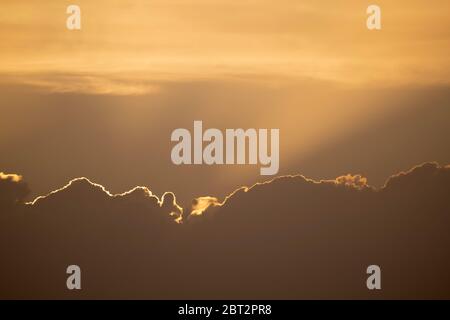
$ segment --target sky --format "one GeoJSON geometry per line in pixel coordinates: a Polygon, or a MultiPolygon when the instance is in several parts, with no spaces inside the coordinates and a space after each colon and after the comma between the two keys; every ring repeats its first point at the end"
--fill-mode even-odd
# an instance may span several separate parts
{"type": "Polygon", "coordinates": [[[174,166],[170,160],[170,133],[177,128],[192,128],[193,120],[202,120],[206,128],[280,128],[280,175],[301,173],[314,178],[334,178],[345,173],[357,173],[368,177],[369,183],[380,187],[391,174],[426,161],[450,162],[447,139],[450,129],[449,92],[450,50],[449,1],[377,1],[382,13],[382,31],[369,31],[366,27],[368,1],[277,1],[255,0],[227,1],[222,0],[90,1],[19,1],[2,0],[0,17],[0,171],[24,175],[32,191],[30,197],[47,193],[66,184],[69,179],[84,176],[108,186],[115,192],[123,192],[137,185],[148,186],[159,194],[173,190],[187,204],[193,197],[206,195],[223,197],[236,187],[264,180],[259,174],[259,166],[174,166]],[[82,29],[77,31],[66,30],[66,9],[71,3],[81,7],[82,29]]]}
{"type": "Polygon", "coordinates": [[[449,265],[450,110],[450,2],[446,0],[376,0],[381,10],[381,30],[368,30],[366,9],[373,1],[346,0],[0,0],[0,258],[0,298],[241,298],[282,299],[315,298],[449,298],[449,265]],[[279,129],[279,176],[260,176],[261,165],[175,165],[171,159],[171,132],[182,127],[192,132],[194,121],[202,121],[204,129],[279,129]],[[83,290],[65,290],[67,266],[75,263],[83,268],[83,290]],[[378,264],[383,271],[383,291],[366,290],[367,265],[378,264]],[[81,8],[81,30],[66,29],[67,7],[75,4],[81,8]]]}
{"type": "Polygon", "coordinates": [[[2,11],[0,15],[2,60],[0,65],[2,72],[12,74],[23,81],[61,91],[92,91],[97,93],[136,94],[154,90],[151,81],[166,80],[173,81],[223,77],[238,74],[275,74],[289,77],[307,77],[356,83],[377,81],[392,83],[447,83],[449,37],[447,13],[450,6],[447,1],[434,1],[432,6],[426,1],[377,1],[382,11],[382,32],[368,32],[366,25],[366,8],[370,3],[366,1],[280,1],[254,0],[234,1],[214,0],[170,1],[164,0],[146,1],[106,0],[88,1],[2,1],[2,11]],[[72,33],[65,28],[66,9],[69,4],[80,5],[82,17],[82,30],[72,33]],[[59,77],[53,80],[44,75],[53,73],[78,75],[77,81],[62,81],[59,77]],[[28,79],[30,73],[37,77],[28,79]]]}

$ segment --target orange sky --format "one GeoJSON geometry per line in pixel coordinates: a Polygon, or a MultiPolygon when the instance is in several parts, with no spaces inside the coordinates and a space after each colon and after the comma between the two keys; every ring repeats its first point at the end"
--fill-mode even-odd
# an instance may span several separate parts
{"type": "Polygon", "coordinates": [[[372,2],[352,0],[348,1],[246,0],[237,1],[221,0],[139,0],[55,1],[51,0],[33,1],[3,0],[0,15],[0,73],[14,75],[14,81],[30,83],[59,91],[74,91],[121,94],[141,94],[158,90],[151,81],[215,78],[238,74],[272,74],[290,77],[307,77],[359,83],[448,83],[449,61],[449,23],[450,2],[443,0],[430,2],[417,0],[377,1],[382,10],[382,30],[369,32],[366,27],[366,8],[372,2]],[[66,7],[73,3],[80,5],[82,12],[82,31],[68,31],[65,26],[66,7]],[[55,81],[41,74],[61,73],[77,75],[74,81],[55,81]]]}
{"type": "Polygon", "coordinates": [[[280,174],[302,173],[315,178],[332,178],[349,172],[367,174],[379,186],[388,175],[425,161],[450,161],[443,148],[446,123],[448,100],[450,41],[449,1],[376,1],[382,11],[382,31],[369,31],[366,27],[368,1],[228,0],[132,0],[26,1],[2,0],[0,14],[0,90],[3,102],[0,106],[0,150],[10,150],[0,158],[0,169],[5,172],[16,172],[30,178],[37,194],[64,185],[70,177],[87,176],[120,192],[136,185],[146,185],[158,191],[175,191],[181,195],[188,179],[199,183],[189,190],[193,196],[205,195],[218,196],[240,185],[260,181],[257,167],[175,167],[170,161],[170,132],[179,127],[191,128],[193,120],[204,120],[205,127],[228,128],[280,128],[280,174]],[[69,4],[80,4],[82,16],[82,31],[66,30],[66,9],[69,4]],[[369,132],[376,132],[376,139],[355,152],[352,138],[369,137],[369,132]],[[419,121],[427,111],[434,117],[430,128],[419,121]],[[400,127],[394,134],[382,126],[392,123],[400,127]],[[392,148],[376,149],[378,143],[382,146],[392,143],[392,148]],[[417,145],[406,145],[413,140],[417,145]]]}

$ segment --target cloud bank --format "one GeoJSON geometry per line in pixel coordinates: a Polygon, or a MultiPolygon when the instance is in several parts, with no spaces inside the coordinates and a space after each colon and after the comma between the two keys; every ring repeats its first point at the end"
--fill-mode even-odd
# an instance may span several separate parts
{"type": "MultiPolygon", "coordinates": [[[[64,187],[30,203],[12,206],[1,212],[0,237],[1,257],[0,298],[147,298],[160,299],[231,298],[235,299],[366,298],[450,298],[450,282],[446,276],[450,266],[450,236],[448,229],[450,222],[450,167],[427,163],[390,177],[382,189],[371,188],[361,175],[346,175],[333,180],[314,181],[300,175],[279,177],[250,187],[239,188],[222,201],[210,196],[197,198],[193,203],[191,211],[183,213],[173,193],[165,193],[160,199],[146,187],[138,187],[121,194],[111,194],[107,189],[84,178],[74,179],[64,187]],[[83,291],[76,292],[65,290],[65,267],[77,263],[82,269],[83,291]],[[372,264],[380,265],[382,272],[382,290],[374,292],[366,289],[366,267],[372,264]]],[[[2,194],[17,194],[18,176],[1,174],[2,194]]]]}

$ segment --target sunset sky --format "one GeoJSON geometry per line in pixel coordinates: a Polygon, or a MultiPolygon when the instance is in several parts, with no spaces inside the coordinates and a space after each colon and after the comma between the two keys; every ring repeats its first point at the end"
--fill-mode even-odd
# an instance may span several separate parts
{"type": "Polygon", "coordinates": [[[192,128],[193,120],[203,120],[205,127],[226,128],[280,128],[280,174],[303,173],[316,178],[331,178],[350,172],[364,174],[375,186],[381,186],[388,175],[425,161],[450,162],[448,143],[450,116],[449,101],[450,41],[450,1],[376,1],[382,11],[382,31],[369,31],[366,27],[368,1],[228,0],[136,0],[24,1],[2,0],[0,14],[0,171],[23,174],[31,186],[33,196],[44,194],[79,176],[87,176],[94,181],[108,185],[117,193],[138,185],[146,185],[157,192],[174,191],[187,203],[195,196],[208,195],[222,197],[238,186],[261,181],[258,167],[176,167],[170,161],[170,132],[176,128],[192,128]],[[66,30],[66,9],[71,3],[81,6],[82,31],[66,30]]]}
{"type": "MultiPolygon", "coordinates": [[[[382,32],[369,32],[365,26],[368,1],[303,1],[283,0],[279,1],[255,0],[232,1],[214,0],[175,1],[171,0],[137,1],[118,0],[76,1],[16,1],[4,0],[0,16],[1,58],[0,69],[3,73],[12,75],[18,81],[46,87],[58,91],[91,91],[95,93],[136,94],[154,90],[151,82],[218,78],[235,75],[275,75],[287,77],[301,77],[358,83],[377,82],[397,84],[424,83],[448,83],[449,23],[447,17],[450,7],[449,1],[434,1],[432,5],[426,1],[377,1],[382,10],[382,32]],[[79,4],[82,14],[82,31],[70,32],[65,28],[66,9],[69,4],[79,4]],[[51,78],[54,74],[75,76],[75,79],[51,78]]],[[[263,79],[270,82],[270,76],[263,79]]]]}

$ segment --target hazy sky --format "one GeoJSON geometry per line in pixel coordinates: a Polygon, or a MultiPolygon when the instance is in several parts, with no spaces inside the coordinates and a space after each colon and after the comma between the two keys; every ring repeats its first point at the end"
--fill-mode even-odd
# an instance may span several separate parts
{"type": "Polygon", "coordinates": [[[258,167],[175,167],[170,160],[170,132],[176,128],[191,128],[194,120],[203,120],[205,127],[230,128],[280,128],[280,173],[303,173],[319,178],[329,178],[349,172],[366,174],[375,185],[381,185],[389,175],[423,161],[450,162],[448,149],[449,123],[450,23],[447,16],[450,6],[449,1],[376,1],[382,11],[382,31],[369,31],[366,26],[367,1],[228,0],[84,1],[22,1],[2,0],[0,15],[0,171],[22,173],[35,194],[45,193],[77,176],[86,176],[119,192],[139,184],[146,185],[157,192],[173,190],[187,201],[193,196],[226,194],[237,186],[261,180],[258,167]],[[82,31],[70,31],[65,28],[68,4],[80,4],[82,17],[82,31]]]}
{"type": "Polygon", "coordinates": [[[49,87],[56,90],[87,90],[116,93],[140,93],[155,80],[201,79],[234,74],[261,74],[274,73],[278,75],[354,82],[369,81],[420,83],[448,82],[447,72],[449,67],[449,23],[447,17],[450,7],[449,1],[433,1],[433,6],[427,1],[408,0],[392,1],[376,1],[382,10],[382,32],[369,32],[366,27],[366,8],[372,2],[351,0],[347,1],[247,0],[236,1],[222,0],[159,0],[147,1],[141,0],[51,1],[25,1],[3,0],[0,16],[1,57],[0,71],[20,77],[30,73],[76,73],[82,78],[75,81],[38,77],[20,80],[49,87]],[[65,26],[67,5],[75,3],[81,7],[82,31],[69,32],[65,26]],[[116,78],[126,81],[122,87],[115,83],[116,78]]]}

